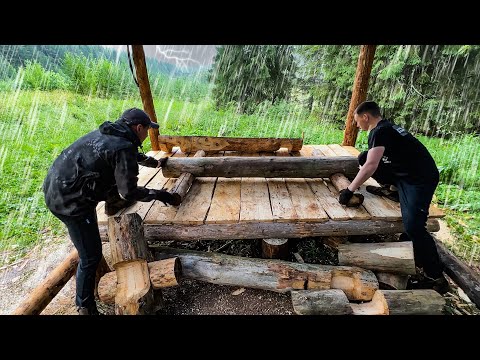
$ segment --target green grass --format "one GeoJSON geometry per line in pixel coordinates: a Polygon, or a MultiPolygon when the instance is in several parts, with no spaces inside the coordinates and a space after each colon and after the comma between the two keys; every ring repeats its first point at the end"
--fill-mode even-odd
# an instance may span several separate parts
{"type": "MultiPolygon", "coordinates": [[[[40,91],[26,91],[12,92],[0,91],[0,251],[10,255],[0,257],[0,263],[13,261],[42,239],[42,233],[63,235],[65,230],[61,223],[51,215],[45,205],[41,188],[43,180],[50,165],[62,150],[83,135],[95,129],[106,120],[114,120],[128,107],[142,107],[139,97],[124,99],[100,99],[63,91],[44,92],[40,91]]],[[[161,133],[167,135],[191,135],[257,137],[301,137],[304,132],[305,144],[318,144],[341,143],[343,136],[343,124],[334,124],[320,121],[312,117],[301,107],[283,103],[273,107],[263,103],[253,115],[238,115],[233,108],[217,111],[209,101],[195,103],[166,99],[155,99],[155,107],[161,133]]],[[[447,140],[426,138],[419,138],[429,148],[442,171],[442,182],[437,189],[436,198],[439,204],[448,207],[446,219],[457,237],[457,248],[451,249],[464,259],[480,261],[479,241],[480,219],[478,214],[480,189],[478,182],[480,176],[478,164],[480,151],[478,138],[465,136],[458,139],[447,140]]],[[[366,150],[367,133],[360,132],[356,145],[359,150],[366,150]]],[[[148,138],[144,144],[145,151],[152,149],[148,138]]]]}

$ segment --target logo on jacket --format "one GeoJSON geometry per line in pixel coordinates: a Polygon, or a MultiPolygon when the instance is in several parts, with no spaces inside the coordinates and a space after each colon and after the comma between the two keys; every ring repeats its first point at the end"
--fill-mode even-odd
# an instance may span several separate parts
{"type": "Polygon", "coordinates": [[[383,163],[385,164],[389,164],[391,163],[390,159],[389,161],[387,156],[383,156],[382,159],[383,163]]]}

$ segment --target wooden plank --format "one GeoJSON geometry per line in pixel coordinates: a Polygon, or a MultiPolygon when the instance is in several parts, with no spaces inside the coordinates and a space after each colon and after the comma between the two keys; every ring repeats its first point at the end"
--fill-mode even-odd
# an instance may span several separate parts
{"type": "Polygon", "coordinates": [[[354,147],[352,146],[342,146],[342,148],[346,150],[352,155],[358,157],[358,156],[360,153],[360,151],[354,147]]]}
{"type": "MultiPolygon", "coordinates": [[[[300,221],[290,222],[242,222],[231,224],[201,224],[197,225],[179,224],[145,224],[145,237],[148,241],[157,240],[172,240],[185,241],[208,240],[251,239],[263,239],[267,235],[271,238],[303,238],[319,236],[337,236],[356,235],[389,234],[401,233],[405,230],[401,221],[372,220],[367,221],[363,220],[353,220],[341,221],[329,220],[325,222],[304,222],[300,221]]],[[[430,218],[427,222],[427,231],[434,232],[440,230],[438,220],[430,218]]],[[[108,240],[106,225],[99,225],[102,240],[108,240]]]]}
{"type": "Polygon", "coordinates": [[[307,183],[310,187],[322,206],[325,211],[332,220],[337,220],[341,221],[350,219],[349,215],[346,213],[345,209],[332,194],[328,189],[324,183],[322,179],[305,179],[307,183]]]}
{"type": "Polygon", "coordinates": [[[285,182],[283,178],[277,179],[268,179],[267,182],[270,197],[270,201],[273,218],[276,221],[291,221],[298,218],[297,214],[285,182]]]}
{"type": "Polygon", "coordinates": [[[325,156],[330,157],[334,157],[339,156],[327,145],[314,145],[314,148],[320,150],[324,155],[325,156]]]}
{"type": "Polygon", "coordinates": [[[296,213],[298,221],[307,222],[312,221],[323,222],[328,220],[328,216],[315,195],[304,179],[292,178],[287,178],[285,180],[290,197],[296,213]]]}
{"type": "MultiPolygon", "coordinates": [[[[345,210],[348,215],[350,219],[360,219],[367,220],[372,218],[372,217],[368,212],[363,206],[357,207],[359,208],[349,207],[345,207],[345,210]]],[[[333,185],[330,180],[331,179],[324,179],[324,181],[327,186],[327,187],[332,194],[333,197],[338,199],[339,193],[335,187],[333,185]]]]}
{"type": "Polygon", "coordinates": [[[242,222],[273,221],[273,217],[270,202],[267,183],[265,178],[241,178],[241,200],[240,221],[242,222]]]}
{"type": "Polygon", "coordinates": [[[329,144],[328,147],[338,156],[354,156],[347,150],[340,145],[338,144],[329,144]]]}
{"type": "Polygon", "coordinates": [[[304,157],[308,157],[313,156],[314,147],[311,145],[303,145],[303,146],[299,152],[300,156],[304,157]]]}
{"type": "Polygon", "coordinates": [[[238,223],[240,216],[241,181],[241,178],[218,178],[215,188],[214,193],[205,223],[216,223],[220,224],[227,223],[238,223]]]}
{"type": "Polygon", "coordinates": [[[179,207],[176,215],[172,222],[179,224],[198,224],[203,223],[206,218],[208,210],[209,210],[215,185],[217,179],[215,177],[209,178],[196,178],[185,198],[179,207]]]}

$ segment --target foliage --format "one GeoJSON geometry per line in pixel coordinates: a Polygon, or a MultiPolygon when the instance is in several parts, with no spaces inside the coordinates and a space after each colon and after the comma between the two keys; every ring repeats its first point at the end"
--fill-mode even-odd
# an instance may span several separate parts
{"type": "Polygon", "coordinates": [[[273,104],[282,99],[288,99],[293,82],[295,71],[295,64],[293,56],[293,46],[287,45],[226,45],[218,48],[213,67],[211,78],[215,85],[212,95],[216,102],[217,107],[226,106],[232,102],[236,104],[240,113],[253,113],[256,107],[266,100],[273,104]]]}

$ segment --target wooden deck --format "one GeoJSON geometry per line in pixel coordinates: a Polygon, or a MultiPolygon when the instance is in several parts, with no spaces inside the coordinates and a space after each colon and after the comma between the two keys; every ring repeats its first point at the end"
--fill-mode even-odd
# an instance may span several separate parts
{"type": "MultiPolygon", "coordinates": [[[[373,178],[369,179],[359,190],[366,198],[361,208],[346,208],[338,203],[338,193],[328,179],[279,178],[196,178],[180,207],[166,206],[159,201],[139,202],[116,214],[136,212],[144,219],[146,239],[151,240],[199,240],[222,239],[285,238],[299,238],[313,236],[359,235],[401,232],[403,228],[399,203],[370,194],[365,189],[366,185],[379,185],[373,178]]],[[[286,149],[268,153],[241,153],[230,151],[222,151],[210,156],[358,156],[358,151],[354,147],[331,145],[306,145],[298,152],[289,153],[286,149]]],[[[150,188],[169,190],[174,186],[176,179],[163,178],[161,169],[140,167],[138,184],[150,188]]],[[[432,206],[427,227],[431,231],[439,231],[439,225],[436,218],[443,217],[442,210],[432,206]]],[[[103,201],[97,208],[99,226],[102,237],[106,238],[107,217],[104,213],[103,201]]],[[[175,147],[167,156],[180,157],[193,156],[194,153],[185,154],[175,147]]],[[[166,155],[163,151],[147,153],[158,158],[166,155]]]]}

